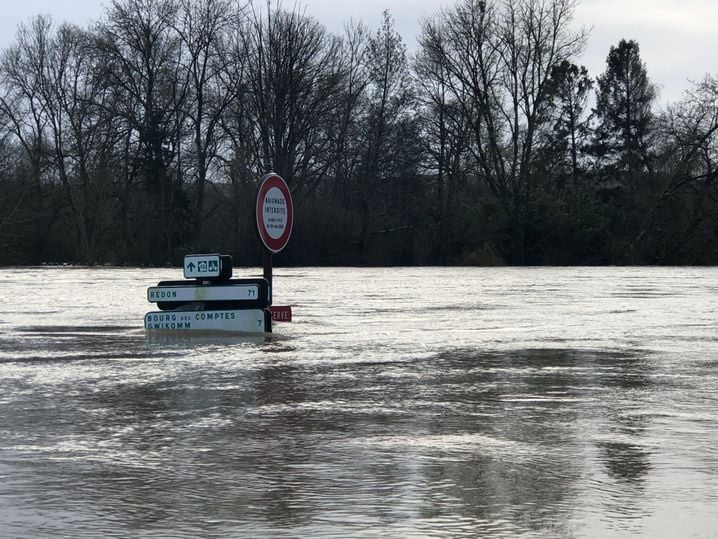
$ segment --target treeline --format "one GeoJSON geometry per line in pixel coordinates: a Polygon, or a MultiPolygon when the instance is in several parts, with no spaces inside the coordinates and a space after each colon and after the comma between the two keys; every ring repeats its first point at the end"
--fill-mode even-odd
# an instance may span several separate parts
{"type": "Polygon", "coordinates": [[[102,19],[87,28],[53,23],[42,15],[19,27],[16,39],[0,59],[0,264],[66,262],[92,264],[165,264],[178,262],[187,251],[232,253],[236,264],[259,264],[261,256],[254,218],[255,193],[262,174],[271,168],[289,183],[295,203],[295,228],[289,247],[281,254],[283,264],[708,264],[718,262],[718,80],[708,76],[676,103],[657,111],[655,92],[635,41],[622,41],[608,50],[605,71],[594,78],[576,62],[586,45],[588,33],[573,26],[574,0],[461,0],[423,22],[416,54],[409,55],[388,11],[378,29],[348,22],[342,35],[333,35],[300,8],[260,10],[228,0],[114,0],[102,19]]]}

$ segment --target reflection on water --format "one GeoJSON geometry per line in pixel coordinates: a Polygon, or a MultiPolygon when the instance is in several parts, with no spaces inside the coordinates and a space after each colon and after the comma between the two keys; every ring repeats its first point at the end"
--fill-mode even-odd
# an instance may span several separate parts
{"type": "Polygon", "coordinates": [[[599,268],[547,270],[378,269],[287,270],[274,298],[295,305],[295,322],[266,337],[145,333],[141,328],[145,287],[165,276],[143,280],[140,270],[50,270],[51,309],[28,301],[35,277],[17,269],[7,272],[17,305],[5,305],[0,321],[0,535],[11,537],[76,536],[376,537],[439,536],[711,536],[718,521],[714,509],[718,501],[715,301],[705,287],[715,285],[716,270],[640,270],[599,268]],[[80,288],[103,298],[103,306],[75,309],[80,288]]]}

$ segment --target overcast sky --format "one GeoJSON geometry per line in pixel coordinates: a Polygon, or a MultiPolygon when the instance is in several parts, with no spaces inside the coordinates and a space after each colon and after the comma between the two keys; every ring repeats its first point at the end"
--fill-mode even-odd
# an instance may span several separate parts
{"type": "MultiPolygon", "coordinates": [[[[576,14],[575,27],[591,28],[588,49],[579,62],[587,66],[592,78],[603,72],[609,48],[623,38],[637,40],[651,80],[658,86],[662,103],[676,101],[689,85],[688,80],[701,80],[707,73],[718,74],[718,39],[715,28],[718,21],[718,0],[581,0],[576,14]]],[[[373,28],[378,27],[383,9],[389,9],[393,14],[397,28],[404,38],[410,50],[414,49],[421,18],[438,12],[441,7],[453,4],[453,0],[298,0],[296,4],[306,6],[306,13],[320,20],[331,32],[340,32],[344,23],[351,19],[362,20],[373,28]]],[[[83,25],[102,16],[109,1],[95,0],[0,0],[3,4],[0,20],[0,47],[5,48],[13,41],[18,24],[38,14],[50,14],[56,22],[69,21],[83,25]]],[[[284,0],[284,6],[294,6],[294,0],[284,0]]]]}

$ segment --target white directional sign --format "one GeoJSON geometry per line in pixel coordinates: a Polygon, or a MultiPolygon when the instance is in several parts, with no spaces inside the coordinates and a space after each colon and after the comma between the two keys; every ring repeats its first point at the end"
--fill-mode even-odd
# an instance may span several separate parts
{"type": "Polygon", "coordinates": [[[248,309],[244,310],[187,311],[166,311],[150,312],[145,315],[144,322],[146,330],[185,331],[197,330],[204,331],[228,331],[252,333],[272,331],[268,321],[267,311],[260,309],[248,309]]]}
{"type": "Polygon", "coordinates": [[[221,272],[221,255],[217,254],[211,254],[209,255],[188,255],[184,257],[184,277],[188,279],[193,278],[199,279],[204,278],[216,278],[220,276],[221,272]]]}
{"type": "Polygon", "coordinates": [[[259,285],[254,284],[245,284],[241,285],[192,286],[160,286],[147,288],[147,297],[149,302],[190,302],[213,301],[249,301],[258,300],[260,293],[259,285]]]}

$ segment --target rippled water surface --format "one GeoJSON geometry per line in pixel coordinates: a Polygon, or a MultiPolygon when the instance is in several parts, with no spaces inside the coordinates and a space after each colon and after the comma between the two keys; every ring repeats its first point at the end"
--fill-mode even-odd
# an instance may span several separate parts
{"type": "MultiPolygon", "coordinates": [[[[478,269],[282,269],[275,271],[275,303],[294,305],[294,323],[277,325],[269,337],[154,335],[142,330],[147,288],[164,279],[181,279],[181,269],[4,268],[0,274],[0,537],[179,537],[494,537],[715,536],[718,520],[718,269],[640,268],[478,269]]],[[[256,275],[257,269],[234,269],[237,277],[256,275]]]]}

